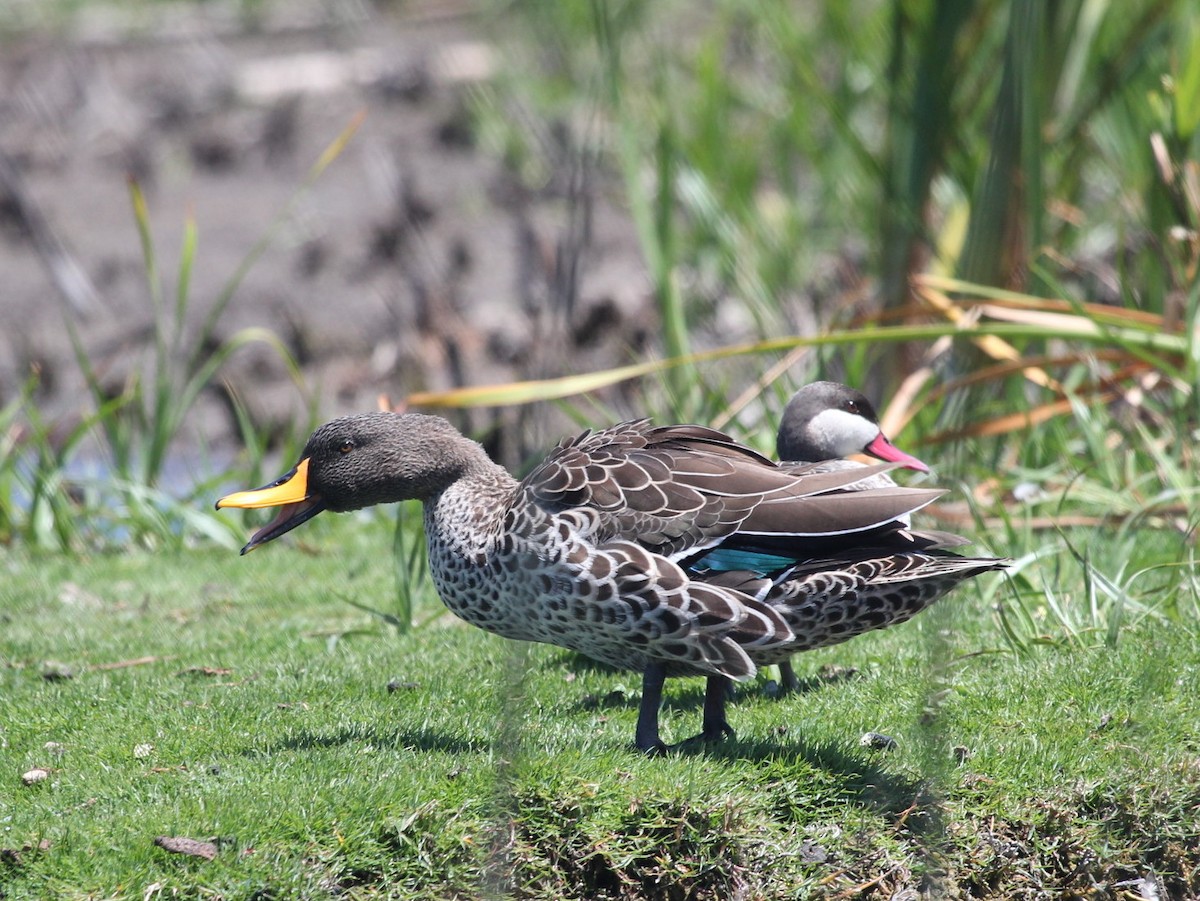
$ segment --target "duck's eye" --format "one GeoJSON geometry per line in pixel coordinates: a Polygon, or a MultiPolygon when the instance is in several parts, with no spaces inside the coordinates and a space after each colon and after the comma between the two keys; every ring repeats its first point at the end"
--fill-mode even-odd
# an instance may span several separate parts
{"type": "Polygon", "coordinates": [[[343,454],[349,453],[350,451],[354,449],[354,444],[351,440],[346,440],[341,444],[339,448],[339,452],[343,454]]]}

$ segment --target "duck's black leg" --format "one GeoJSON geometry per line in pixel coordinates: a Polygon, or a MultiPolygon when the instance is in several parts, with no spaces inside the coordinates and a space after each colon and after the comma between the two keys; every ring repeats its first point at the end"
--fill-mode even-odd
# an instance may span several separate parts
{"type": "Polygon", "coordinates": [[[779,664],[780,677],[783,690],[790,693],[798,694],[801,689],[801,684],[789,660],[785,660],[779,664]]]}
{"type": "Polygon", "coordinates": [[[711,675],[707,678],[702,723],[702,730],[698,738],[705,741],[716,741],[727,737],[736,738],[734,731],[728,724],[725,714],[725,702],[731,692],[732,686],[731,680],[724,676],[711,675]]]}
{"type": "Polygon", "coordinates": [[[635,747],[651,756],[666,752],[666,747],[659,736],[659,712],[661,704],[662,690],[666,675],[665,667],[662,663],[653,662],[648,664],[643,674],[642,696],[635,733],[635,747]]]}

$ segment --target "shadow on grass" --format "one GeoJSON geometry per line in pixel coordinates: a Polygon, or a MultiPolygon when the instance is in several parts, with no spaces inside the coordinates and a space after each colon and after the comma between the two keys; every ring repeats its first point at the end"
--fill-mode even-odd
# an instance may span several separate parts
{"type": "MultiPolygon", "coordinates": [[[[840,743],[810,743],[797,729],[781,726],[777,728],[779,738],[733,738],[718,742],[684,741],[673,749],[670,756],[702,756],[711,760],[778,767],[785,777],[810,767],[827,776],[832,785],[823,782],[821,790],[829,797],[867,807],[896,822],[903,822],[917,834],[937,830],[942,815],[937,803],[929,794],[930,779],[897,773],[888,765],[887,754],[840,743]]],[[[739,705],[772,704],[796,694],[806,694],[857,676],[852,670],[839,670],[802,679],[798,692],[784,692],[775,697],[765,693],[761,685],[738,687],[727,711],[736,731],[739,705]]],[[[678,680],[675,689],[668,685],[663,707],[664,712],[695,714],[702,710],[704,702],[704,682],[698,679],[678,680]]],[[[638,710],[641,692],[628,693],[618,689],[603,695],[588,695],[571,706],[575,712],[621,709],[638,710]]]]}
{"type": "Polygon", "coordinates": [[[454,754],[477,754],[489,751],[493,745],[492,739],[449,735],[435,730],[387,729],[364,723],[344,727],[334,732],[324,733],[300,732],[274,744],[246,749],[242,752],[243,756],[253,757],[287,751],[305,751],[323,748],[334,748],[349,744],[366,743],[382,748],[454,754]]]}
{"type": "MultiPolygon", "coordinates": [[[[805,739],[800,730],[781,726],[756,738],[731,738],[721,742],[684,742],[662,761],[668,767],[672,758],[698,756],[732,765],[748,763],[778,771],[777,785],[788,785],[782,796],[821,794],[827,800],[862,805],[910,828],[932,823],[940,816],[927,792],[929,779],[894,772],[885,753],[858,748],[848,743],[813,743],[805,739]]],[[[272,743],[242,750],[243,756],[255,757],[364,744],[383,749],[454,755],[489,755],[506,744],[503,733],[465,735],[437,729],[364,722],[346,724],[327,730],[296,730],[272,743]]],[[[704,680],[698,678],[672,680],[664,704],[665,712],[695,716],[704,706],[704,680]]],[[[603,696],[589,695],[570,704],[568,716],[604,709],[638,709],[641,691],[614,690],[603,696]]],[[[730,720],[737,729],[739,706],[776,703],[757,687],[739,689],[729,709],[730,720]]],[[[835,677],[817,676],[802,680],[801,692],[813,691],[847,677],[843,674],[835,677]]],[[[637,752],[618,738],[619,749],[637,752]]],[[[689,731],[681,722],[675,728],[689,731]]],[[[699,718],[690,726],[699,727],[699,718]]]]}
{"type": "MultiPolygon", "coordinates": [[[[815,790],[828,802],[844,802],[870,809],[916,834],[936,834],[940,831],[941,811],[936,801],[929,796],[927,781],[891,772],[877,754],[858,752],[832,744],[814,744],[790,735],[777,739],[728,739],[723,742],[686,744],[662,759],[662,766],[669,766],[672,758],[702,756],[717,763],[766,765],[779,771],[779,780],[772,780],[781,816],[787,816],[788,798],[796,794],[795,808],[800,810],[811,804],[810,796],[815,790]],[[819,771],[813,780],[796,777],[807,769],[819,771]]],[[[433,730],[385,729],[363,724],[327,733],[302,732],[274,744],[243,750],[243,757],[257,757],[289,752],[301,752],[361,743],[397,750],[455,755],[486,755],[495,750],[497,739],[456,736],[433,730]]],[[[626,745],[630,753],[641,753],[626,745]]]]}
{"type": "MultiPolygon", "coordinates": [[[[891,771],[879,752],[859,751],[835,743],[812,743],[789,732],[778,739],[734,739],[716,743],[703,743],[682,749],[679,753],[687,755],[701,754],[713,761],[765,764],[780,768],[781,773],[793,773],[805,766],[813,768],[832,781],[833,785],[821,779],[820,793],[828,798],[865,806],[896,822],[904,821],[916,832],[940,817],[937,803],[929,797],[929,780],[891,771]]],[[[794,785],[802,793],[812,792],[813,786],[794,785]]]]}
{"type": "MultiPolygon", "coordinates": [[[[859,677],[856,670],[840,670],[825,674],[802,677],[796,690],[781,689],[773,682],[764,684],[754,682],[733,686],[730,703],[748,702],[761,699],[777,701],[818,691],[828,686],[859,677]]],[[[688,711],[702,709],[704,700],[704,682],[702,677],[685,677],[669,680],[664,690],[664,707],[688,711]]],[[[575,703],[571,709],[575,711],[593,711],[609,709],[637,709],[640,703],[640,692],[631,692],[618,688],[604,694],[593,693],[585,696],[575,703]]],[[[597,671],[619,672],[597,665],[597,671]]],[[[589,667],[576,667],[583,670],[589,667]]]]}

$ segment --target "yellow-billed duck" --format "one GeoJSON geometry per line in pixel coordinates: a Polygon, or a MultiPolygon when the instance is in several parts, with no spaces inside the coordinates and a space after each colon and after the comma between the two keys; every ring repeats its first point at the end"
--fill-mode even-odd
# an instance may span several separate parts
{"type": "Polygon", "coordinates": [[[636,747],[652,753],[664,750],[657,719],[666,676],[708,676],[701,736],[712,740],[731,733],[723,711],[728,680],[749,681],[760,664],[777,662],[795,651],[827,644],[907,618],[970,575],[1000,566],[997,560],[964,561],[958,569],[945,564],[926,581],[896,580],[888,558],[921,560],[929,542],[907,528],[905,517],[942,494],[941,490],[888,487],[849,490],[887,465],[840,473],[776,464],[718,431],[691,425],[655,427],[643,419],[563,440],[525,479],[517,480],[441,417],[418,414],[368,413],[330,421],[312,434],[296,467],[268,486],[223,497],[217,507],[281,507],[278,516],[252,536],[243,553],[279,537],[324,510],[343,511],[410,499],[422,500],[431,574],[441,598],[454,613],[475,625],[508,638],[550,643],[643,675],[643,692],[635,734],[636,747]],[[705,558],[717,549],[787,559],[772,572],[711,565],[705,558]]]}

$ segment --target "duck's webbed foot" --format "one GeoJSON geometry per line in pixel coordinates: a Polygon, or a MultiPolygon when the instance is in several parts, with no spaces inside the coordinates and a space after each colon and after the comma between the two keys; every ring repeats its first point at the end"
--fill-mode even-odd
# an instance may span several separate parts
{"type": "Polygon", "coordinates": [[[725,702],[732,694],[732,681],[724,676],[712,675],[707,678],[703,712],[702,729],[699,734],[685,743],[708,742],[722,741],[725,737],[736,739],[736,734],[726,719],[725,710],[725,702]]]}
{"type": "Polygon", "coordinates": [[[693,751],[703,746],[722,741],[726,738],[736,739],[736,733],[726,722],[717,727],[713,728],[703,728],[701,732],[674,745],[668,747],[668,751],[693,751]]]}
{"type": "Polygon", "coordinates": [[[649,756],[660,756],[666,753],[669,748],[660,739],[658,717],[661,704],[662,689],[666,674],[664,665],[657,663],[649,663],[643,674],[643,688],[635,734],[635,747],[649,756]]]}
{"type": "Polygon", "coordinates": [[[712,726],[705,726],[700,733],[691,740],[694,741],[713,742],[725,740],[725,738],[736,739],[736,733],[732,727],[726,722],[722,722],[712,726]]]}
{"type": "Polygon", "coordinates": [[[701,733],[669,747],[660,738],[658,720],[665,669],[661,664],[654,663],[649,665],[643,675],[643,690],[635,737],[635,747],[650,756],[661,756],[673,750],[690,750],[703,743],[709,743],[737,737],[725,717],[725,702],[732,690],[731,680],[723,676],[709,676],[707,680],[701,733]]]}
{"type": "Polygon", "coordinates": [[[725,714],[725,701],[732,693],[732,683],[727,677],[714,675],[707,678],[701,733],[674,746],[681,749],[692,749],[701,744],[717,742],[729,738],[736,739],[736,734],[727,721],[725,714]]]}
{"type": "Polygon", "coordinates": [[[790,661],[786,660],[778,664],[780,676],[782,692],[792,694],[799,694],[801,691],[801,683],[790,661]]]}

